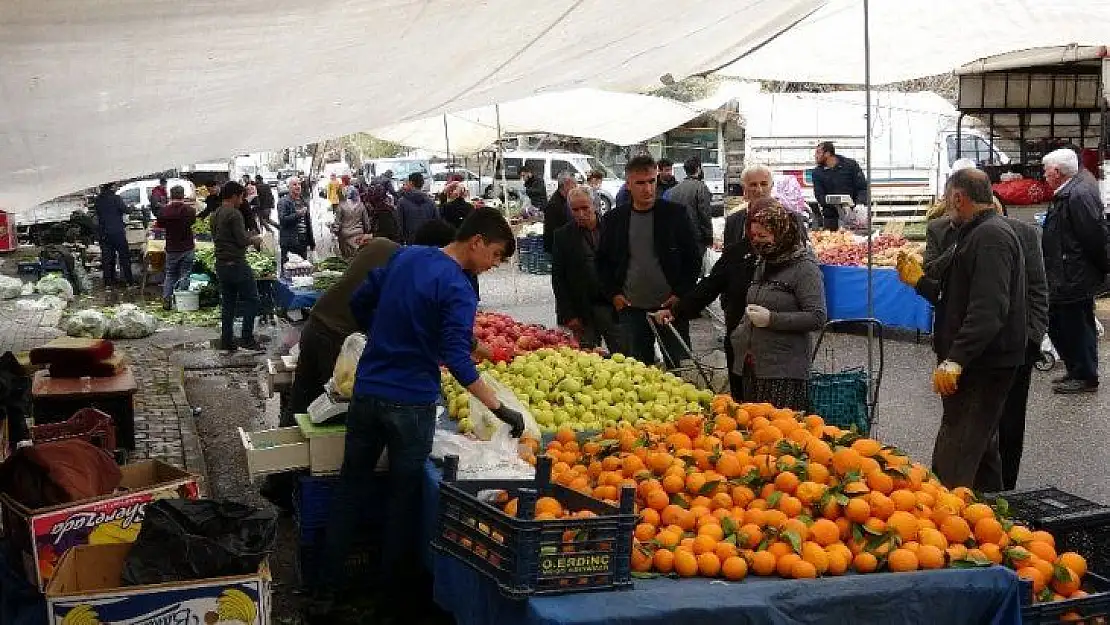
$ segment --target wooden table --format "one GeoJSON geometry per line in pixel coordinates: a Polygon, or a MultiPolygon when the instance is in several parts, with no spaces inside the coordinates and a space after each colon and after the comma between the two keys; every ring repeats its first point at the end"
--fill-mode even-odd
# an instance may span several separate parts
{"type": "Polygon", "coordinates": [[[116,426],[117,440],[120,447],[130,450],[135,450],[134,413],[134,397],[138,387],[132,368],[128,366],[120,373],[111,377],[87,378],[52,378],[47,371],[39,371],[34,374],[32,386],[32,415],[36,424],[54,423],[68,419],[81,408],[94,407],[112,416],[116,426]]]}

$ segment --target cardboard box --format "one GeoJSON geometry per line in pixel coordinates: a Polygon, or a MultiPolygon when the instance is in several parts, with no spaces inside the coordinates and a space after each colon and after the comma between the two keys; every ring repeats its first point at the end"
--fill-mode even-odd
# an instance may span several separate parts
{"type": "Polygon", "coordinates": [[[47,622],[51,625],[94,625],[98,623],[111,623],[115,625],[148,625],[158,623],[215,623],[241,625],[268,625],[270,621],[271,599],[271,577],[267,564],[263,562],[258,571],[249,575],[139,586],[123,586],[120,579],[126,557],[131,548],[130,544],[80,546],[70,550],[64,555],[55,574],[46,589],[47,622]]]}
{"type": "Polygon", "coordinates": [[[122,478],[120,491],[114,494],[49,508],[29,509],[5,495],[0,495],[0,506],[3,510],[4,527],[9,539],[12,563],[21,562],[28,580],[42,589],[52,577],[60,559],[67,551],[79,545],[94,544],[130,543],[134,541],[141,526],[147,503],[154,500],[176,498],[195,499],[199,497],[198,476],[157,460],[151,460],[121,466],[122,478]]]}

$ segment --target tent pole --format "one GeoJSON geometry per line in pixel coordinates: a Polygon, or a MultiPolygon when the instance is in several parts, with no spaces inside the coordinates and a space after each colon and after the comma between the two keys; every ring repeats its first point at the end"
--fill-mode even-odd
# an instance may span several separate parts
{"type": "MultiPolygon", "coordinates": [[[[873,205],[872,190],[872,110],[871,105],[872,97],[869,16],[869,0],[863,0],[863,36],[864,58],[865,108],[866,129],[865,146],[867,193],[867,301],[868,318],[875,318],[873,286],[873,236],[872,209],[873,205]]],[[[868,370],[868,385],[869,397],[873,390],[872,375],[874,368],[874,332],[872,324],[868,324],[867,350],[868,370]]],[[[877,402],[877,397],[872,400],[877,402]]]]}
{"type": "MultiPolygon", "coordinates": [[[[497,141],[496,146],[497,162],[500,166],[502,211],[507,221],[509,217],[507,187],[506,172],[505,174],[506,167],[503,158],[502,136],[499,104],[495,104],[495,114],[497,141]]],[[[520,304],[519,275],[518,264],[510,261],[513,280],[514,299],[517,304],[520,304]]],[[[497,167],[495,167],[495,177],[497,174],[497,167]]]]}
{"type": "Polygon", "coordinates": [[[452,162],[451,156],[449,135],[448,126],[447,114],[445,112],[443,116],[443,121],[445,140],[446,154],[448,162],[452,162]]]}

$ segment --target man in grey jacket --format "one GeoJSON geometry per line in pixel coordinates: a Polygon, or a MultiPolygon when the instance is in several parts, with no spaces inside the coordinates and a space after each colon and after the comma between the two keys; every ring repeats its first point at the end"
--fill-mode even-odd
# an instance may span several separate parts
{"type": "Polygon", "coordinates": [[[665,199],[685,207],[691,222],[699,248],[699,258],[704,259],[706,250],[713,245],[713,231],[711,217],[711,207],[712,193],[702,179],[703,175],[701,162],[698,157],[691,157],[685,161],[683,167],[686,174],[686,178],[664,194],[665,199]]]}

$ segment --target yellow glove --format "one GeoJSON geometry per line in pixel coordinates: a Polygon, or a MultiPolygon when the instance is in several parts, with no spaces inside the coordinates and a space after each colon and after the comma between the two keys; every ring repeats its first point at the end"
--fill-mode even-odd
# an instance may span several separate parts
{"type": "Polygon", "coordinates": [[[962,372],[962,368],[959,364],[949,360],[945,360],[934,370],[933,377],[933,388],[936,393],[943,397],[949,396],[955,393],[958,387],[958,380],[962,372]]]}
{"type": "Polygon", "coordinates": [[[915,287],[924,275],[922,265],[915,258],[904,252],[899,252],[896,265],[900,280],[911,287],[915,287]]]}

